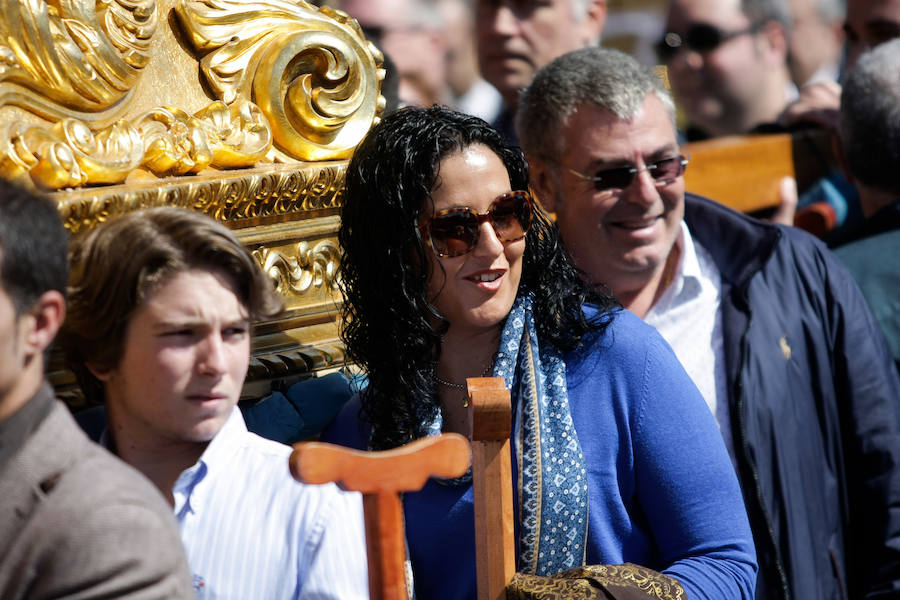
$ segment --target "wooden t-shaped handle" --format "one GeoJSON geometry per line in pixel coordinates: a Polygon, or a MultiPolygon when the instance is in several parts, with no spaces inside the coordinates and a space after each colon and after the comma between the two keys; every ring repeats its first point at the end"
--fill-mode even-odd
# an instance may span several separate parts
{"type": "Polygon", "coordinates": [[[506,598],[506,587],[515,573],[515,553],[510,446],[511,417],[510,394],[501,377],[467,379],[472,428],[472,462],[474,497],[477,577],[477,600],[502,600],[506,598]]]}
{"type": "Polygon", "coordinates": [[[345,489],[362,492],[363,496],[369,575],[370,597],[374,600],[407,600],[410,596],[406,585],[405,558],[405,536],[402,506],[398,493],[420,490],[430,476],[451,478],[463,475],[470,464],[469,445],[464,436],[450,433],[421,439],[396,449],[379,452],[365,452],[319,442],[303,442],[295,445],[289,461],[291,473],[298,481],[316,484],[337,482],[345,489]]]}

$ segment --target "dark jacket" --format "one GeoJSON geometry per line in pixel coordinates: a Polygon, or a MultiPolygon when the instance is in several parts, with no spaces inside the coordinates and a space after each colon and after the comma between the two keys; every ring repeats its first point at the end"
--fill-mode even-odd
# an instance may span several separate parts
{"type": "Polygon", "coordinates": [[[900,597],[900,380],[879,328],[851,276],[821,242],[801,230],[760,222],[706,199],[687,194],[685,218],[693,238],[711,253],[722,275],[722,313],[726,367],[737,467],[756,541],[760,573],[756,598],[832,599],[900,597]]]}

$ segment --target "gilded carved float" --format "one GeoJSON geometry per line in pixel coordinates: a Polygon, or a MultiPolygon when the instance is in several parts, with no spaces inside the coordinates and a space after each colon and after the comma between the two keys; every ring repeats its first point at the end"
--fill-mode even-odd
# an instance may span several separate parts
{"type": "MultiPolygon", "coordinates": [[[[379,89],[384,76],[381,53],[363,37],[357,22],[344,13],[298,0],[0,0],[0,175],[51,195],[57,202],[67,228],[75,235],[117,214],[149,206],[178,205],[203,212],[231,227],[249,248],[282,294],[288,311],[278,320],[259,323],[247,389],[263,389],[268,381],[340,366],[344,357],[337,333],[337,313],[341,302],[335,283],[339,257],[336,233],[346,160],[385,108],[379,89]]],[[[56,361],[52,378],[62,393],[71,388],[72,379],[56,361]]]]}

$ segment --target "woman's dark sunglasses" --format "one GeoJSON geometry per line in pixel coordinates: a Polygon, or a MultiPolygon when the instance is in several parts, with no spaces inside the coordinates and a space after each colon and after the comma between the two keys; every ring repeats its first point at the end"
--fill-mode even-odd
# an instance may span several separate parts
{"type": "Polygon", "coordinates": [[[522,239],[530,229],[533,218],[532,200],[530,194],[524,191],[513,191],[504,194],[495,199],[485,213],[479,213],[467,207],[452,208],[438,211],[426,222],[419,226],[426,238],[427,242],[436,255],[443,258],[461,256],[473,250],[478,243],[481,223],[490,222],[500,242],[512,242],[522,239]]]}
{"type": "Polygon", "coordinates": [[[733,31],[726,31],[705,23],[697,23],[690,26],[683,36],[674,32],[667,32],[655,47],[659,61],[664,64],[668,64],[682,47],[701,53],[711,52],[730,39],[743,35],[757,32],[760,28],[756,23],[744,29],[733,31]]]}
{"type": "Polygon", "coordinates": [[[647,170],[657,186],[667,185],[684,173],[686,167],[690,160],[689,156],[677,155],[658,160],[641,168],[630,166],[625,166],[599,170],[593,175],[588,175],[569,169],[572,173],[581,178],[592,182],[597,191],[621,190],[628,187],[639,173],[647,170]]]}

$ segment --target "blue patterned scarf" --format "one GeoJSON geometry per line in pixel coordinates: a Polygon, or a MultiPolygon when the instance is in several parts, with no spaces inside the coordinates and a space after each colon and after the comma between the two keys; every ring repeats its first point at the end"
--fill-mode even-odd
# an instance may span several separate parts
{"type": "MultiPolygon", "coordinates": [[[[532,311],[532,298],[530,294],[517,298],[505,323],[492,376],[503,377],[511,395],[516,425],[513,441],[517,453],[520,530],[518,571],[545,577],[584,564],[587,532],[588,494],[585,462],[572,420],[568,400],[565,364],[559,351],[550,344],[540,345],[532,311]]],[[[443,429],[440,411],[435,418],[426,417],[423,409],[418,416],[418,436],[439,435],[443,429]]],[[[461,478],[445,481],[448,485],[471,484],[471,470],[461,478]]]]}
{"type": "Polygon", "coordinates": [[[514,439],[518,464],[518,492],[520,523],[519,554],[519,571],[544,576],[582,565],[584,561],[587,532],[588,494],[585,462],[572,420],[568,400],[565,364],[558,349],[549,344],[540,345],[533,316],[531,295],[517,298],[508,317],[502,335],[493,375],[503,377],[513,399],[513,408],[516,412],[514,439]]]}

